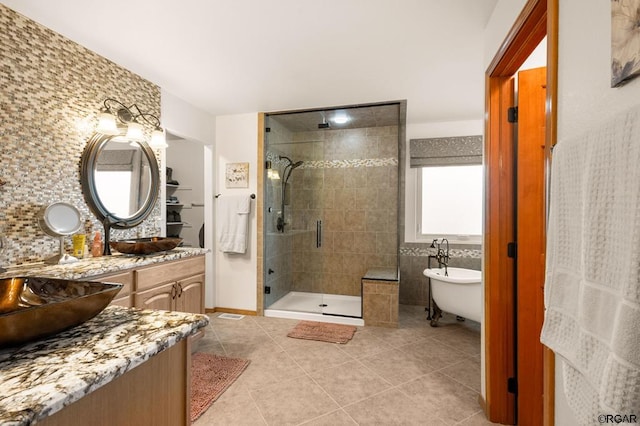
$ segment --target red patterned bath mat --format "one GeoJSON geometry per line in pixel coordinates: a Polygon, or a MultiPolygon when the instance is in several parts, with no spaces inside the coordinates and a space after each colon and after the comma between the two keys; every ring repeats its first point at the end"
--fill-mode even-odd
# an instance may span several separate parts
{"type": "Polygon", "coordinates": [[[301,321],[286,335],[289,337],[303,339],[345,344],[352,339],[357,329],[355,326],[309,321],[301,321]]]}
{"type": "Polygon", "coordinates": [[[191,403],[190,416],[193,423],[203,412],[207,410],[212,403],[237,379],[246,368],[250,362],[249,360],[234,358],[230,358],[208,353],[197,353],[192,356],[191,369],[191,403]]]}

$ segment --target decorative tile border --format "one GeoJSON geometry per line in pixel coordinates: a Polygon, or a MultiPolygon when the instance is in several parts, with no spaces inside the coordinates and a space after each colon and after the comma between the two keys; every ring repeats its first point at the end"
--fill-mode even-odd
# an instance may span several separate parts
{"type": "Polygon", "coordinates": [[[307,161],[299,168],[318,169],[348,168],[373,167],[397,166],[398,162],[397,158],[374,158],[370,159],[363,159],[341,160],[317,161],[307,161]]]}
{"type": "MultiPolygon", "coordinates": [[[[396,166],[398,165],[398,159],[391,157],[389,158],[377,158],[361,159],[339,160],[324,160],[304,161],[302,165],[298,168],[303,169],[325,169],[348,168],[373,167],[396,166]]],[[[284,165],[285,161],[281,160],[278,154],[272,152],[268,152],[266,158],[275,165],[284,165]]]]}
{"type": "MultiPolygon", "coordinates": [[[[436,253],[436,249],[427,247],[400,247],[399,252],[399,256],[418,257],[426,257],[430,255],[435,257],[436,253]]],[[[459,249],[451,248],[449,252],[450,257],[465,258],[482,258],[482,251],[474,249],[459,249]]]]}

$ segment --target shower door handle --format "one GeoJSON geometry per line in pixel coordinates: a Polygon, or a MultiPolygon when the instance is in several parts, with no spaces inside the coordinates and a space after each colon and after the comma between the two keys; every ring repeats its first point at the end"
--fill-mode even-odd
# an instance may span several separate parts
{"type": "Polygon", "coordinates": [[[316,224],[317,225],[316,236],[316,247],[319,248],[322,246],[322,221],[320,220],[318,220],[316,224]]]}

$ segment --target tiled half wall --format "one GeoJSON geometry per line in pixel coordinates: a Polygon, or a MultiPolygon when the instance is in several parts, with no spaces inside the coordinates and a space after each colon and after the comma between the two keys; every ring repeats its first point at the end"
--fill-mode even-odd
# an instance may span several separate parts
{"type": "MultiPolygon", "coordinates": [[[[0,231],[5,237],[5,248],[0,254],[0,265],[18,264],[42,260],[56,253],[59,241],[42,233],[37,223],[37,212],[51,203],[60,201],[69,202],[79,209],[84,220],[89,221],[93,229],[102,231],[102,227],[85,203],[80,184],[79,167],[82,152],[95,127],[97,113],[105,98],[113,97],[128,105],[137,104],[144,110],[160,116],[160,91],[157,86],[120,66],[4,6],[0,5],[0,166],[0,178],[7,183],[0,188],[0,231]]],[[[138,235],[158,235],[160,228],[160,207],[158,203],[149,218],[138,227],[131,230],[114,230],[114,238],[121,238],[138,235]]]]}

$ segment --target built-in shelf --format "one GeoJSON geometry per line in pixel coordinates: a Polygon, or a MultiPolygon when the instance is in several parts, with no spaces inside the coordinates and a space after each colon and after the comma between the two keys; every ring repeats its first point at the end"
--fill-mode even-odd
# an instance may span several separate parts
{"type": "Polygon", "coordinates": [[[168,222],[167,221],[166,226],[181,226],[184,228],[192,228],[192,226],[190,223],[186,222],[168,222]]]}
{"type": "Polygon", "coordinates": [[[189,187],[172,184],[166,184],[167,189],[182,190],[191,190],[194,188],[189,187]]]}
{"type": "MultiPolygon", "coordinates": [[[[192,224],[182,221],[166,221],[166,234],[172,236],[181,237],[183,228],[192,228],[192,224]]],[[[178,212],[188,209],[192,209],[195,205],[190,203],[184,204],[179,201],[176,203],[167,202],[169,198],[168,195],[165,201],[167,212],[173,211],[178,212]]],[[[193,189],[192,187],[184,186],[177,184],[166,183],[166,189],[168,194],[173,195],[179,190],[182,191],[186,190],[188,191],[193,189]]],[[[203,204],[197,206],[202,207],[205,205],[203,204]]],[[[182,196],[174,198],[183,198],[182,196]]],[[[182,195],[188,195],[187,193],[182,195]]]]}

